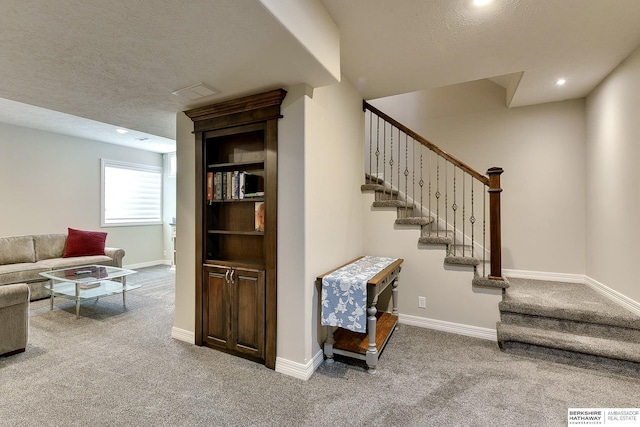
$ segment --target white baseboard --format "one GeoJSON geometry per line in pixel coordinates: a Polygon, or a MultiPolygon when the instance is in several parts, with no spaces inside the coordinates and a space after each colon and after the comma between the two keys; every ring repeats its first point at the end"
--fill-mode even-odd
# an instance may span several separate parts
{"type": "Polygon", "coordinates": [[[403,324],[452,333],[472,337],[493,341],[497,341],[497,334],[496,329],[485,328],[432,319],[400,314],[399,319],[400,324],[403,324]]]}
{"type": "Polygon", "coordinates": [[[585,283],[585,276],[579,274],[557,273],[549,272],[531,271],[521,270],[503,269],[502,273],[504,277],[520,278],[538,280],[546,280],[570,283],[585,283]]]}
{"type": "Polygon", "coordinates": [[[195,342],[195,333],[190,331],[174,327],[173,327],[171,331],[171,337],[177,340],[183,341],[192,344],[196,343],[195,342]]]}
{"type": "Polygon", "coordinates": [[[603,295],[614,301],[638,315],[640,315],[640,303],[637,302],[623,295],[599,282],[585,275],[585,281],[584,283],[603,295]]]}
{"type": "Polygon", "coordinates": [[[158,265],[171,265],[171,262],[166,260],[153,260],[155,261],[150,261],[146,262],[133,264],[123,265],[123,268],[130,269],[136,269],[141,268],[150,267],[158,265]]]}
{"type": "Polygon", "coordinates": [[[275,371],[293,377],[307,381],[324,360],[323,351],[319,350],[309,362],[305,364],[302,364],[278,357],[276,359],[276,364],[275,371]]]}

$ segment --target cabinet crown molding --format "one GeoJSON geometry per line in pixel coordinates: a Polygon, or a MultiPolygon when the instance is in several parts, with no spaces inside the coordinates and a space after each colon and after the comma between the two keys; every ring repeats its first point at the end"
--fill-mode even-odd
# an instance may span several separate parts
{"type": "Polygon", "coordinates": [[[278,107],[278,115],[279,113],[279,108],[287,93],[284,89],[277,89],[266,92],[225,101],[207,106],[191,109],[183,112],[195,122],[198,122],[233,114],[249,112],[255,110],[276,106],[278,107]]]}

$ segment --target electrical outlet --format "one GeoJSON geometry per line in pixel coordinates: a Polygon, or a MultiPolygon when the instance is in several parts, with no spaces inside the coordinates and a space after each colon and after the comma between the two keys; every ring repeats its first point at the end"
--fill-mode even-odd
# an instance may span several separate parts
{"type": "Polygon", "coordinates": [[[419,296],[418,299],[418,307],[421,308],[426,308],[426,298],[423,296],[419,296]]]}

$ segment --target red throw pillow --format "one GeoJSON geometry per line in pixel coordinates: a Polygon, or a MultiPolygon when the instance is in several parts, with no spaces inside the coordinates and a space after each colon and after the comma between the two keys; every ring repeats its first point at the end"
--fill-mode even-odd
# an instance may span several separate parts
{"type": "Polygon", "coordinates": [[[107,234],[106,232],[85,231],[68,228],[68,235],[65,250],[63,258],[80,256],[103,255],[105,254],[105,246],[107,234]]]}

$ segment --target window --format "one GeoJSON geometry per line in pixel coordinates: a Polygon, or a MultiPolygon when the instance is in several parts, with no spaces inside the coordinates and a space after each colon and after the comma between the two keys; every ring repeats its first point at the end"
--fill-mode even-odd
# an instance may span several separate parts
{"type": "Polygon", "coordinates": [[[102,207],[101,220],[102,226],[147,225],[162,223],[162,168],[153,166],[140,165],[102,159],[101,163],[102,167],[102,207]]]}
{"type": "Polygon", "coordinates": [[[174,152],[169,154],[169,177],[172,178],[176,177],[177,173],[177,160],[176,153],[174,152]]]}

